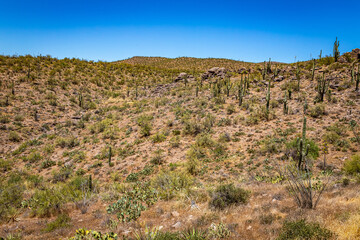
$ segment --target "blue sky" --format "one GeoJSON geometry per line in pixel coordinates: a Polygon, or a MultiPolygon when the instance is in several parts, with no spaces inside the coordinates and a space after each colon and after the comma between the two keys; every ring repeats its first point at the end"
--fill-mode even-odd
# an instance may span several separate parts
{"type": "Polygon", "coordinates": [[[340,39],[340,52],[346,52],[360,47],[360,20],[359,16],[360,0],[326,1],[275,1],[231,1],[227,0],[219,1],[169,1],[142,1],[138,0],[116,1],[101,1],[89,0],[85,1],[67,0],[58,1],[46,0],[0,0],[0,54],[11,55],[15,54],[50,55],[60,58],[74,57],[83,59],[113,61],[136,56],[153,56],[176,57],[182,56],[199,57],[218,57],[257,62],[271,58],[275,61],[292,62],[296,60],[306,60],[318,55],[322,48],[324,54],[332,54],[332,46],[336,36],[340,39]]]}

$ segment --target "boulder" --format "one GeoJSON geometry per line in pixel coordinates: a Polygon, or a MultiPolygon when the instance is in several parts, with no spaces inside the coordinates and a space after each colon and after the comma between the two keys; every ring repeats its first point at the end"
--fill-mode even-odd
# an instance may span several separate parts
{"type": "Polygon", "coordinates": [[[214,67],[210,69],[201,75],[203,80],[207,80],[216,77],[225,78],[226,74],[229,71],[223,67],[214,67]]]}

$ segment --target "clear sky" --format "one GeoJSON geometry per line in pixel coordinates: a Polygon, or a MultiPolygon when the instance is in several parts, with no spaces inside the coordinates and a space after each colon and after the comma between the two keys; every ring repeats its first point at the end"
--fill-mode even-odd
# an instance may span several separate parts
{"type": "Polygon", "coordinates": [[[162,1],[120,0],[116,1],[104,0],[0,0],[0,54],[8,55],[41,54],[60,58],[71,57],[92,60],[114,61],[136,56],[152,56],[175,57],[183,56],[196,57],[218,57],[255,62],[264,61],[270,57],[275,61],[294,62],[296,55],[296,60],[306,60],[319,55],[321,48],[324,56],[332,54],[332,47],[337,35],[340,41],[340,52],[350,51],[354,48],[360,48],[360,0],[326,1],[306,0],[298,1],[294,0],[280,1],[273,0],[241,1],[224,0],[220,1],[172,0],[162,1]]]}

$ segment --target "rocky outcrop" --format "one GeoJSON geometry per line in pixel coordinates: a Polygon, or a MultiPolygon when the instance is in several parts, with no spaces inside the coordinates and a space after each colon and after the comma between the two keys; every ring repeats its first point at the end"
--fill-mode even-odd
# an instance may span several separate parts
{"type": "Polygon", "coordinates": [[[195,80],[196,79],[192,76],[194,75],[190,75],[184,72],[181,73],[176,77],[174,81],[177,82],[186,80],[189,81],[195,80]]]}
{"type": "Polygon", "coordinates": [[[225,78],[226,74],[228,71],[228,70],[222,67],[214,67],[210,69],[209,70],[202,74],[202,79],[205,80],[210,79],[216,77],[225,78]]]}

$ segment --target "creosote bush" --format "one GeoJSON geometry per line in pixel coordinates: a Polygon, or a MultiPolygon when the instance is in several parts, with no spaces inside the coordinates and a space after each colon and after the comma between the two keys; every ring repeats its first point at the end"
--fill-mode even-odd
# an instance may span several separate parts
{"type": "Polygon", "coordinates": [[[210,207],[221,210],[224,209],[229,206],[234,205],[244,204],[247,203],[250,197],[250,191],[245,190],[239,187],[234,186],[234,185],[235,184],[232,183],[228,184],[223,184],[218,186],[215,190],[215,191],[210,194],[211,195],[211,199],[209,203],[210,207]]]}

